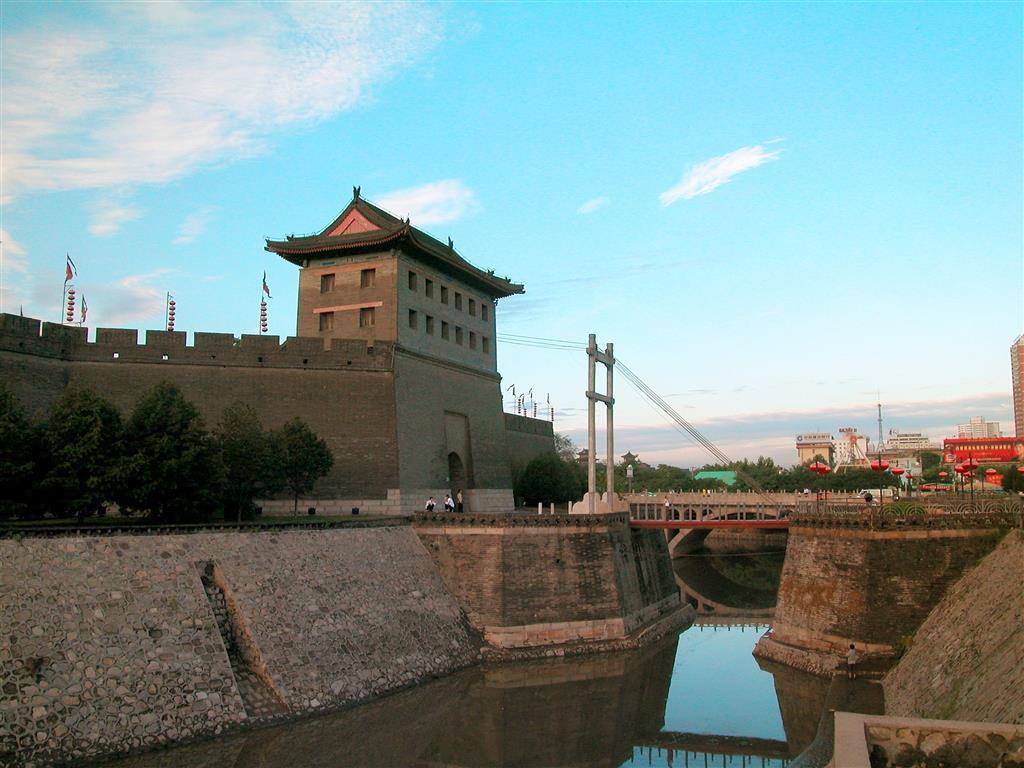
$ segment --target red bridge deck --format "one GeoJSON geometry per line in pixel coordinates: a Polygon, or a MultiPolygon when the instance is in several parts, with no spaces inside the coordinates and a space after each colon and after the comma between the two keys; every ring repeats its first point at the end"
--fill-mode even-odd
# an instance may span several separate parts
{"type": "Polygon", "coordinates": [[[790,524],[789,519],[735,520],[644,520],[634,519],[630,521],[630,527],[639,528],[674,529],[714,529],[731,528],[762,529],[788,529],[790,524]]]}

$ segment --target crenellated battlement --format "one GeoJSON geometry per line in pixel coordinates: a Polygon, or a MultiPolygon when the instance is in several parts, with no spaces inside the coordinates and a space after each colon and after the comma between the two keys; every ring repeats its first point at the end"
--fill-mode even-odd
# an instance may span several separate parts
{"type": "Polygon", "coordinates": [[[324,339],[308,337],[287,337],[282,344],[279,336],[244,334],[238,337],[228,333],[194,332],[192,346],[187,345],[187,333],[180,331],[146,330],[141,344],[137,329],[96,328],[95,341],[88,341],[88,328],[64,325],[0,312],[0,350],[74,362],[143,363],[308,369],[392,370],[394,343],[356,339],[330,339],[326,350],[324,339]]]}

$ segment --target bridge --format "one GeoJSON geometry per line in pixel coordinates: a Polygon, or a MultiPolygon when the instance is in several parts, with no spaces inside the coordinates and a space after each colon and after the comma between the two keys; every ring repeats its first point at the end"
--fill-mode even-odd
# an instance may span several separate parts
{"type": "Polygon", "coordinates": [[[628,494],[624,500],[628,506],[631,528],[653,528],[665,530],[671,556],[699,548],[712,530],[787,530],[790,518],[804,494],[786,493],[759,493],[737,492],[701,493],[697,492],[653,494],[628,494]]]}
{"type": "MultiPolygon", "coordinates": [[[[787,761],[790,757],[790,751],[786,741],[750,737],[730,736],[663,731],[649,737],[642,737],[635,745],[640,748],[664,750],[669,753],[669,765],[686,766],[692,765],[696,768],[702,765],[715,766],[707,760],[709,756],[730,756],[787,761]],[[704,762],[699,762],[700,757],[704,758],[704,762]]],[[[748,765],[754,766],[752,760],[748,765]]]]}

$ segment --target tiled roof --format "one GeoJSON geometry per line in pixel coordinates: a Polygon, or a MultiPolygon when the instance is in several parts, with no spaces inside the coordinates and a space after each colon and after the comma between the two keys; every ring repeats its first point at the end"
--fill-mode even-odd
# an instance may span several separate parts
{"type": "Polygon", "coordinates": [[[496,297],[503,297],[524,292],[523,286],[473,266],[456,252],[451,242],[444,244],[414,226],[407,220],[402,220],[361,198],[356,187],[352,200],[334,221],[317,234],[306,236],[290,236],[283,240],[266,240],[265,250],[279,255],[292,263],[300,266],[310,257],[318,258],[334,253],[341,256],[366,252],[391,244],[429,264],[456,276],[496,297]],[[337,229],[354,209],[378,229],[334,235],[329,234],[337,229]]]}

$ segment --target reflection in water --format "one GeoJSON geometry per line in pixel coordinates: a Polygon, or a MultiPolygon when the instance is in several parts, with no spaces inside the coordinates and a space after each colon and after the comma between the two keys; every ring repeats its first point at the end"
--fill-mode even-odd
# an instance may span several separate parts
{"type": "Polygon", "coordinates": [[[743,625],[742,611],[771,609],[775,598],[769,583],[782,561],[776,553],[757,563],[747,555],[743,561],[717,552],[703,562],[690,557],[678,571],[715,603],[715,611],[736,610],[735,626],[699,625],[649,648],[633,652],[479,667],[346,711],[116,761],[120,768],[226,767],[239,768],[450,766],[507,766],[521,768],[560,766],[783,766],[812,736],[820,714],[818,689],[761,671],[750,653],[762,630],[743,625]]]}
{"type": "Polygon", "coordinates": [[[698,552],[673,558],[673,569],[683,598],[696,608],[699,615],[748,617],[752,620],[769,618],[773,615],[785,551],[737,551],[704,549],[698,552]]]}

